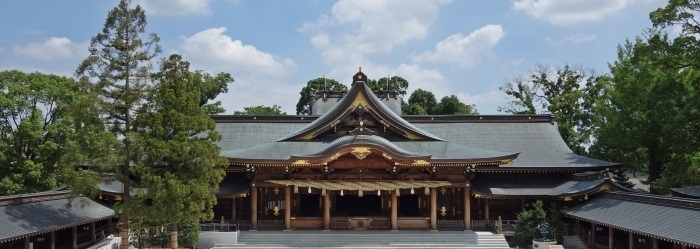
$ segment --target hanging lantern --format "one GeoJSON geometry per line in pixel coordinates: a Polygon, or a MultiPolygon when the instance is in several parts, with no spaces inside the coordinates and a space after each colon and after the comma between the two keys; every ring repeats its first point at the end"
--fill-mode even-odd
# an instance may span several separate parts
{"type": "Polygon", "coordinates": [[[341,188],[340,192],[340,196],[344,196],[343,190],[341,188]]]}
{"type": "Polygon", "coordinates": [[[412,186],[410,193],[411,194],[415,194],[414,189],[412,186]]]}
{"type": "Polygon", "coordinates": [[[400,196],[400,189],[397,188],[395,191],[396,191],[396,196],[400,196]]]}
{"type": "Polygon", "coordinates": [[[381,196],[381,190],[377,190],[377,195],[380,196],[381,196]]]}
{"type": "Polygon", "coordinates": [[[294,193],[294,194],[298,194],[299,193],[299,189],[297,185],[294,185],[294,191],[293,189],[294,193]]]}
{"type": "Polygon", "coordinates": [[[309,185],[308,189],[308,193],[311,194],[312,193],[311,188],[309,185]]]}
{"type": "Polygon", "coordinates": [[[430,192],[429,187],[425,187],[424,190],[424,195],[430,195],[430,192]]]}
{"type": "Polygon", "coordinates": [[[321,191],[321,196],[325,196],[326,195],[326,191],[327,190],[323,189],[321,191]]]}
{"type": "Polygon", "coordinates": [[[363,191],[362,190],[358,190],[358,197],[363,197],[363,191]]]}

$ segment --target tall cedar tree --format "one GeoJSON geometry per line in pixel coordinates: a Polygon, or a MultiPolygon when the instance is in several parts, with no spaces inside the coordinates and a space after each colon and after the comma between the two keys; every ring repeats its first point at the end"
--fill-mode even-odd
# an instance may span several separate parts
{"type": "Polygon", "coordinates": [[[586,155],[586,151],[584,145],[590,142],[592,133],[593,109],[596,100],[601,94],[604,81],[598,81],[596,75],[589,74],[581,69],[573,69],[567,65],[552,72],[547,67],[541,66],[536,66],[527,77],[519,77],[499,89],[515,99],[509,107],[500,107],[499,111],[517,114],[534,114],[538,112],[551,113],[558,124],[558,130],[568,146],[577,154],[586,155]]]}
{"type": "Polygon", "coordinates": [[[142,187],[149,190],[134,197],[133,220],[146,221],[156,225],[172,225],[171,248],[177,248],[177,224],[195,224],[201,220],[213,219],[212,209],[216,202],[214,194],[224,175],[224,169],[227,165],[227,160],[219,155],[220,149],[214,142],[219,141],[221,137],[215,130],[215,123],[200,104],[200,89],[194,82],[189,69],[189,64],[178,55],[171,55],[168,59],[163,61],[160,72],[155,74],[154,79],[157,83],[152,94],[148,98],[148,102],[139,109],[135,122],[139,133],[133,143],[140,153],[135,153],[140,159],[136,164],[136,171],[141,178],[142,187]]]}
{"type": "Polygon", "coordinates": [[[90,82],[92,86],[92,93],[99,96],[102,113],[111,130],[118,138],[122,139],[122,144],[114,150],[119,152],[121,164],[112,173],[116,173],[124,184],[122,202],[117,208],[121,218],[122,234],[122,245],[128,247],[130,201],[130,185],[129,177],[131,164],[136,161],[131,144],[134,135],[133,116],[137,107],[143,102],[150,78],[152,61],[161,51],[158,44],[159,38],[156,34],[151,34],[144,38],[147,22],[145,12],[140,6],[130,7],[130,0],[121,0],[117,6],[109,12],[102,32],[93,37],[89,47],[90,55],[78,67],[76,74],[82,82],[90,82]]]}
{"type": "Polygon", "coordinates": [[[107,162],[106,158],[95,159],[105,151],[103,142],[110,141],[102,123],[91,105],[94,101],[80,89],[77,82],[70,78],[39,73],[26,73],[15,70],[0,72],[0,166],[0,195],[10,195],[45,191],[63,184],[66,180],[63,169],[74,171],[74,166],[90,161],[97,162],[107,162]]]}
{"type": "Polygon", "coordinates": [[[304,86],[300,92],[300,97],[298,102],[296,106],[296,115],[311,115],[311,108],[312,94],[319,90],[323,90],[346,91],[348,88],[344,85],[333,79],[322,77],[324,78],[318,78],[308,81],[306,86],[304,86]]]}

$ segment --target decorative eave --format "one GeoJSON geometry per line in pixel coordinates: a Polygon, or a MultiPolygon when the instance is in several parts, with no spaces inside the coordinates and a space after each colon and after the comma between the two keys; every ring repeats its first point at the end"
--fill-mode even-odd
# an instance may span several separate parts
{"type": "MultiPolygon", "coordinates": [[[[630,191],[615,183],[610,179],[599,173],[601,178],[588,180],[580,179],[573,179],[549,186],[550,189],[555,192],[537,194],[533,194],[528,190],[526,194],[520,193],[504,193],[498,194],[490,192],[482,191],[480,187],[473,186],[472,191],[474,196],[478,198],[501,199],[526,198],[549,198],[567,201],[578,199],[583,199],[587,200],[589,195],[591,195],[608,190],[615,190],[630,191]],[[596,183],[581,189],[578,185],[586,182],[596,183]],[[575,186],[564,187],[560,191],[556,189],[575,181],[575,186]]],[[[534,187],[522,182],[523,186],[517,187],[517,189],[526,189],[534,187]]],[[[506,192],[508,188],[500,187],[495,188],[506,192]]],[[[533,186],[537,189],[545,188],[542,186],[533,186]]],[[[509,189],[515,189],[516,187],[510,185],[509,189]]],[[[480,184],[475,182],[472,185],[480,184]]]]}
{"type": "Polygon", "coordinates": [[[392,111],[377,98],[366,84],[367,77],[362,72],[358,72],[353,78],[353,83],[347,94],[335,105],[330,110],[308,125],[300,130],[294,133],[280,139],[277,141],[287,141],[310,140],[327,131],[333,128],[348,116],[353,113],[361,114],[365,113],[369,114],[385,127],[411,140],[438,141],[444,140],[418,128],[408,122],[392,111]]]}
{"type": "Polygon", "coordinates": [[[361,160],[374,152],[382,156],[386,159],[396,162],[408,163],[412,163],[420,160],[427,161],[431,159],[431,155],[423,155],[407,151],[400,148],[382,137],[371,135],[348,135],[337,139],[321,150],[307,155],[293,155],[289,158],[294,161],[304,160],[310,163],[326,163],[335,160],[341,156],[348,154],[352,154],[361,160]]]}

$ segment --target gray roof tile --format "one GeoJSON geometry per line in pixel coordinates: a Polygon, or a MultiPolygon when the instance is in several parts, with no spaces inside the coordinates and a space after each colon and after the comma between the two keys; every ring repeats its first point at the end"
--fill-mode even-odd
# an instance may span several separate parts
{"type": "MultiPolygon", "coordinates": [[[[108,218],[114,215],[114,211],[110,208],[84,197],[77,197],[72,200],[72,206],[68,208],[69,198],[63,198],[27,203],[0,206],[0,242],[30,234],[46,232],[71,226],[108,218]]],[[[36,198],[37,194],[30,197],[36,198]]]]}
{"type": "Polygon", "coordinates": [[[603,224],[627,231],[632,231],[636,233],[700,247],[700,201],[691,199],[659,196],[637,193],[629,193],[614,191],[609,191],[599,195],[589,201],[572,208],[561,210],[568,216],[596,223],[603,224]]]}

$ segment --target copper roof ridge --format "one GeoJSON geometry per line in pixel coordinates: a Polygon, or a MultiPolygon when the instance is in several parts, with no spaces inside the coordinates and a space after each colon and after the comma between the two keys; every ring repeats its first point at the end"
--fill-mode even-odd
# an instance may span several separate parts
{"type": "Polygon", "coordinates": [[[696,199],[680,197],[666,196],[656,195],[647,193],[637,192],[628,192],[612,190],[608,190],[603,193],[601,197],[641,203],[661,205],[665,206],[672,207],[696,210],[700,210],[700,200],[696,199]]]}

